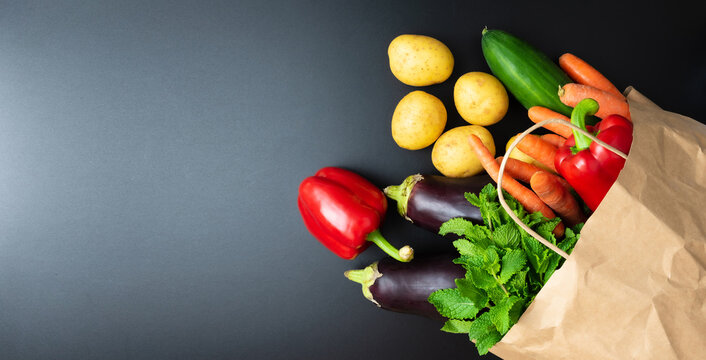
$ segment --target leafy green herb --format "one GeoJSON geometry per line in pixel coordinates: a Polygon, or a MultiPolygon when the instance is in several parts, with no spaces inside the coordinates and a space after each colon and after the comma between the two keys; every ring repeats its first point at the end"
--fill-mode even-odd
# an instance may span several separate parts
{"type": "MultiPolygon", "coordinates": [[[[430,295],[429,300],[441,315],[449,318],[441,330],[452,333],[466,333],[471,341],[475,341],[478,352],[483,355],[502,338],[517,321],[549,278],[561,264],[563,259],[540,243],[515,224],[498,202],[497,192],[493,184],[487,184],[478,195],[467,193],[465,198],[480,210],[485,226],[476,225],[462,218],[451,219],[440,227],[441,235],[452,233],[463,238],[453,242],[460,256],[453,261],[466,269],[465,278],[456,280],[456,288],[439,290],[430,295]]],[[[566,229],[564,238],[558,242],[552,231],[561,219],[547,219],[539,213],[529,214],[510,194],[504,193],[506,201],[510,207],[525,224],[567,253],[571,252],[578,239],[582,224],[566,229]]]]}

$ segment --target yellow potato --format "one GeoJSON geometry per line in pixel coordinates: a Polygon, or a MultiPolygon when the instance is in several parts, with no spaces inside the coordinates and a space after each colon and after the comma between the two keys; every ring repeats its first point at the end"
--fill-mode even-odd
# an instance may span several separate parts
{"type": "Polygon", "coordinates": [[[454,64],[454,59],[452,54],[448,47],[437,39],[422,35],[418,35],[404,34],[397,37],[389,44],[388,50],[388,54],[391,71],[396,78],[405,84],[413,86],[425,86],[440,83],[448,79],[452,72],[454,64]]]}
{"type": "MultiPolygon", "coordinates": [[[[510,158],[513,158],[530,164],[534,164],[535,160],[521,151],[516,147],[515,147],[511,153],[509,155],[510,158]]],[[[517,135],[516,135],[512,137],[511,137],[507,143],[505,149],[506,153],[512,143],[517,137],[517,135]]]]}
{"type": "MultiPolygon", "coordinates": [[[[553,172],[553,171],[540,162],[519,150],[516,146],[513,150],[509,155],[509,157],[518,160],[534,165],[544,170],[548,171],[553,172]]],[[[511,137],[507,143],[505,149],[506,153],[512,143],[517,137],[517,135],[511,137]]]]}
{"type": "Polygon", "coordinates": [[[479,160],[470,145],[468,140],[471,134],[477,135],[494,156],[496,151],[494,141],[492,136],[488,130],[481,126],[475,125],[467,125],[454,128],[442,134],[437,140],[432,150],[432,161],[436,169],[445,176],[454,178],[469,177],[480,173],[484,170],[479,160]]]}
{"type": "Polygon", "coordinates": [[[393,114],[391,125],[392,136],[397,145],[403,148],[411,150],[417,150],[430,146],[441,135],[445,127],[447,120],[447,112],[445,107],[441,101],[436,97],[423,91],[416,90],[410,93],[400,100],[393,114]]]}
{"type": "Polygon", "coordinates": [[[488,126],[497,123],[504,117],[508,110],[509,100],[507,92],[501,82],[495,76],[482,72],[470,72],[461,76],[454,85],[454,100],[457,110],[463,119],[471,124],[484,126],[488,126]]]}

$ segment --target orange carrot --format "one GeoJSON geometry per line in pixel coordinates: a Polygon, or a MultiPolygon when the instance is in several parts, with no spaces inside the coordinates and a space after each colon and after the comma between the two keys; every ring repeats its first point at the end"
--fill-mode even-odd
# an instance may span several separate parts
{"type": "Polygon", "coordinates": [[[569,83],[559,88],[558,94],[562,102],[568,106],[575,107],[581,99],[591,98],[598,102],[599,106],[598,112],[594,115],[602,119],[611,114],[618,114],[630,120],[629,104],[626,101],[610,93],[591,86],[574,83],[569,83]]]}
{"type": "MultiPolygon", "coordinates": [[[[536,173],[543,170],[535,165],[512,158],[508,158],[505,167],[505,171],[509,176],[525,183],[530,184],[531,177],[536,173]]],[[[572,189],[569,183],[561,177],[555,175],[556,180],[564,186],[569,192],[572,189]]],[[[495,158],[499,164],[504,160],[502,156],[495,158]]]]}
{"type": "Polygon", "coordinates": [[[554,160],[557,149],[557,147],[547,142],[537,135],[530,134],[526,136],[518,143],[517,147],[522,152],[531,157],[554,172],[556,173],[556,169],[554,164],[554,160]]]}
{"type": "MultiPolygon", "coordinates": [[[[528,163],[512,158],[508,158],[506,164],[505,168],[505,172],[511,177],[518,180],[523,182],[529,184],[531,178],[533,174],[539,171],[542,171],[542,169],[532,164],[528,163]]],[[[502,156],[496,158],[496,161],[500,164],[504,158],[502,156]]]]}
{"type": "Polygon", "coordinates": [[[562,146],[566,140],[564,137],[554,134],[545,134],[540,136],[543,140],[553,145],[558,148],[562,146]]]}
{"type": "Polygon", "coordinates": [[[586,221],[586,216],[571,193],[556,180],[557,176],[541,171],[534,174],[531,178],[530,185],[539,198],[551,208],[570,226],[586,221]]]}
{"type": "MultiPolygon", "coordinates": [[[[552,119],[560,119],[565,121],[570,122],[570,119],[566,116],[550,109],[545,107],[539,106],[533,106],[528,109],[528,116],[533,123],[538,123],[545,120],[552,119]]],[[[570,127],[552,123],[542,126],[545,128],[563,137],[568,138],[572,134],[572,130],[570,127]]]]}
{"type": "Polygon", "coordinates": [[[570,53],[566,53],[559,57],[559,66],[577,83],[591,86],[615,95],[624,100],[624,96],[613,83],[609,81],[606,77],[593,67],[583,60],[570,53]]]}
{"type": "MultiPolygon", "coordinates": [[[[524,186],[505,173],[502,180],[503,189],[506,191],[525,207],[526,210],[532,213],[539,212],[547,218],[551,219],[556,217],[553,211],[531,190],[524,186]]],[[[488,149],[476,135],[470,135],[469,142],[483,167],[493,180],[497,183],[499,174],[499,165],[488,149]]],[[[562,236],[564,232],[564,226],[560,222],[555,228],[553,232],[558,236],[562,236]]]]}

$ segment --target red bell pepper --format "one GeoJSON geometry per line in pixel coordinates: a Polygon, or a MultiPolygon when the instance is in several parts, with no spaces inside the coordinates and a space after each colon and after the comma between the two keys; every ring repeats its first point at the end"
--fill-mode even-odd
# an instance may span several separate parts
{"type": "Polygon", "coordinates": [[[381,235],[379,228],[387,209],[387,200],[382,191],[360,175],[347,170],[334,167],[326,167],[321,169],[314,175],[303,180],[299,187],[298,206],[304,222],[309,232],[331,251],[345,259],[353,259],[369,246],[371,242],[376,244],[391,257],[404,262],[410,261],[414,255],[411,247],[405,246],[399,250],[394,247],[381,235]]]}
{"type": "MultiPolygon", "coordinates": [[[[574,129],[573,133],[557,151],[555,158],[555,166],[557,170],[569,183],[590,209],[595,210],[617,178],[626,160],[574,129]]],[[[600,140],[616,148],[626,154],[630,151],[632,140],[632,125],[631,121],[619,115],[609,115],[593,127],[586,127],[585,122],[585,116],[595,114],[599,106],[595,100],[588,98],[580,101],[573,110],[571,116],[571,122],[575,125],[592,133],[600,140]]]]}

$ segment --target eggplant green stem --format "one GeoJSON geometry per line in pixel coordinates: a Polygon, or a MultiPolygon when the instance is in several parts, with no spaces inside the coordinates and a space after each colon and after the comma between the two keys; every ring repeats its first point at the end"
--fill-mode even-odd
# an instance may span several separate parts
{"type": "Polygon", "coordinates": [[[399,250],[389,243],[382,235],[379,230],[375,230],[367,235],[366,240],[374,243],[381,249],[390,256],[395,259],[401,262],[408,262],[412,260],[413,256],[413,249],[407,245],[399,249],[399,250]]]}
{"type": "MultiPolygon", "coordinates": [[[[590,116],[595,114],[599,108],[598,102],[590,98],[584,98],[574,108],[571,114],[571,123],[581,128],[581,129],[586,130],[586,123],[585,125],[586,116],[590,116]]],[[[587,136],[575,129],[572,129],[575,142],[575,153],[589,148],[593,140],[587,136]]]]}
{"type": "Polygon", "coordinates": [[[412,190],[417,183],[423,179],[423,176],[419,174],[409,175],[400,185],[392,185],[387,187],[383,190],[386,196],[393,200],[397,202],[397,207],[399,214],[409,221],[412,221],[407,215],[407,207],[410,195],[412,190]]]}
{"type": "Polygon", "coordinates": [[[370,287],[375,283],[376,279],[380,278],[382,275],[378,270],[378,262],[376,262],[363,269],[355,270],[349,270],[344,272],[344,276],[350,280],[362,285],[362,291],[365,298],[373,302],[379,307],[380,305],[373,297],[370,287]]]}

